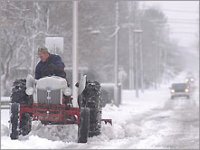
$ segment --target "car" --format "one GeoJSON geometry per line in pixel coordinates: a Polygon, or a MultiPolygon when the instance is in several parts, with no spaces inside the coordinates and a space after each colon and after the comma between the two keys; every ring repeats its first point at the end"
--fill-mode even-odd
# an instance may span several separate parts
{"type": "Polygon", "coordinates": [[[75,85],[78,89],[77,107],[73,106],[72,100],[76,100],[71,97],[71,88],[69,88],[66,79],[56,76],[46,77],[36,80],[29,74],[26,79],[19,79],[14,82],[11,96],[10,117],[9,125],[10,133],[10,138],[14,140],[18,139],[20,135],[24,136],[29,134],[31,130],[32,125],[32,121],[41,121],[42,124],[47,125],[55,125],[62,124],[60,125],[78,124],[78,143],[87,143],[87,138],[101,134],[101,121],[112,124],[112,119],[102,119],[101,116],[102,112],[101,105],[101,89],[100,84],[96,81],[88,81],[86,75],[82,77],[80,81],[75,85]]]}
{"type": "Polygon", "coordinates": [[[186,83],[173,83],[170,88],[171,98],[172,99],[174,99],[176,97],[186,97],[188,100],[190,97],[190,88],[188,84],[186,83]]]}

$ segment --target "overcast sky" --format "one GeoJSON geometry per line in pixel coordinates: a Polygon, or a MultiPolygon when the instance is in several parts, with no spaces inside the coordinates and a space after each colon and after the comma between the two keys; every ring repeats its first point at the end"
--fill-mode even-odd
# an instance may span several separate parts
{"type": "Polygon", "coordinates": [[[147,7],[152,6],[162,9],[168,19],[170,31],[171,33],[171,37],[175,38],[178,42],[180,46],[183,46],[189,48],[193,48],[199,40],[199,1],[147,1],[143,2],[142,3],[143,7],[147,7]]]}

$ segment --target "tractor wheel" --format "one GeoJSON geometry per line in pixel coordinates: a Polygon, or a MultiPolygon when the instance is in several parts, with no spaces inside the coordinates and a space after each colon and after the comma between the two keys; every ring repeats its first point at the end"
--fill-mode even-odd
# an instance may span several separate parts
{"type": "Polygon", "coordinates": [[[28,113],[24,113],[22,116],[22,117],[21,121],[22,119],[21,124],[21,133],[23,136],[28,135],[31,130],[31,123],[32,123],[30,114],[28,113]]]}
{"type": "Polygon", "coordinates": [[[98,135],[101,133],[101,120],[102,98],[100,84],[96,81],[89,81],[86,83],[86,87],[79,98],[80,99],[80,103],[82,107],[86,107],[90,109],[90,120],[89,137],[90,137],[98,135]]]}
{"type": "Polygon", "coordinates": [[[89,137],[90,122],[90,109],[88,108],[81,108],[80,113],[80,122],[78,130],[78,143],[87,143],[88,135],[89,137]]]}
{"type": "Polygon", "coordinates": [[[19,104],[17,103],[12,103],[10,111],[11,112],[10,123],[10,137],[12,140],[17,139],[18,139],[19,135],[19,104]]]}

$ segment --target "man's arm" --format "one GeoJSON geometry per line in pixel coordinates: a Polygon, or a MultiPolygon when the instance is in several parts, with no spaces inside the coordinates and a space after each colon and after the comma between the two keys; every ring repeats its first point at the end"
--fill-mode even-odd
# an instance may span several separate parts
{"type": "Polygon", "coordinates": [[[61,57],[57,55],[55,56],[54,54],[54,58],[51,62],[51,63],[48,64],[49,69],[52,70],[59,71],[63,71],[65,66],[61,59],[61,57]]]}
{"type": "Polygon", "coordinates": [[[35,79],[40,79],[41,78],[41,74],[39,66],[39,64],[37,64],[35,72],[35,79]]]}
{"type": "Polygon", "coordinates": [[[64,69],[65,66],[63,62],[62,61],[61,57],[57,55],[55,58],[55,64],[58,68],[59,66],[59,69],[64,69]]]}
{"type": "Polygon", "coordinates": [[[65,78],[66,76],[66,74],[64,70],[65,65],[64,64],[62,61],[60,56],[56,55],[54,55],[54,57],[51,62],[48,66],[49,70],[51,70],[52,74],[54,74],[61,77],[65,78]]]}

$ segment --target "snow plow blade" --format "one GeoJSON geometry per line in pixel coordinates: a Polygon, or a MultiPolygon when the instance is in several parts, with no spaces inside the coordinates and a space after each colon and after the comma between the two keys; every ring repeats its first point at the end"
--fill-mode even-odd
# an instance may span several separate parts
{"type": "Polygon", "coordinates": [[[112,125],[112,119],[101,119],[102,122],[103,120],[106,125],[108,123],[112,125]]]}

